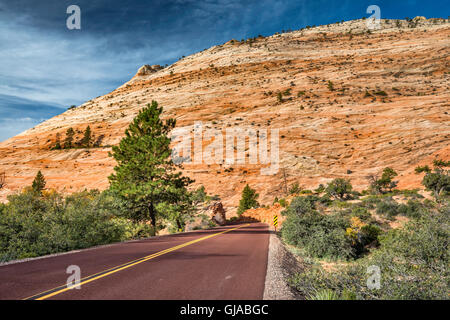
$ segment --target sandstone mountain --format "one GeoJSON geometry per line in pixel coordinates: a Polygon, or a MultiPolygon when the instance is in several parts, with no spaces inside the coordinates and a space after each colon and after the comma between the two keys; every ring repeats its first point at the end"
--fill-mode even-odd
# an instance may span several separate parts
{"type": "Polygon", "coordinates": [[[108,186],[107,178],[116,163],[108,155],[111,146],[119,142],[128,124],[142,107],[156,99],[165,109],[164,116],[177,118],[177,126],[193,126],[195,121],[202,121],[204,128],[250,127],[254,130],[279,128],[280,171],[273,175],[260,175],[260,165],[247,164],[184,164],[184,172],[206,187],[207,193],[221,197],[228,214],[237,206],[243,187],[248,184],[260,193],[260,203],[271,204],[275,196],[283,197],[285,186],[297,182],[304,188],[314,188],[337,177],[349,178],[357,189],[367,187],[367,175],[380,173],[384,167],[390,166],[398,172],[399,188],[420,188],[421,177],[414,174],[416,165],[428,164],[437,157],[450,160],[450,87],[450,23],[444,19],[416,19],[411,21],[382,20],[380,30],[368,31],[365,20],[351,21],[240,41],[233,40],[181,59],[169,67],[143,65],[131,80],[107,95],[90,100],[0,144],[0,172],[6,172],[6,187],[1,190],[0,199],[30,184],[37,171],[41,170],[47,181],[47,187],[67,192],[94,188],[103,189],[108,186]],[[96,147],[87,149],[51,150],[57,138],[63,140],[67,129],[73,126],[77,139],[81,139],[83,131],[89,124],[95,137],[96,147]]]}

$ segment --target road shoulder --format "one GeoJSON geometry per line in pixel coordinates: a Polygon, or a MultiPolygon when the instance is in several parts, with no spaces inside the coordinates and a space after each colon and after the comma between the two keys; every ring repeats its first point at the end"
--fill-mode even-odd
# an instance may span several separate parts
{"type": "Polygon", "coordinates": [[[273,230],[271,230],[269,239],[268,260],[263,299],[266,300],[297,300],[302,298],[288,285],[288,279],[296,272],[298,272],[301,267],[297,259],[285,247],[273,230]]]}

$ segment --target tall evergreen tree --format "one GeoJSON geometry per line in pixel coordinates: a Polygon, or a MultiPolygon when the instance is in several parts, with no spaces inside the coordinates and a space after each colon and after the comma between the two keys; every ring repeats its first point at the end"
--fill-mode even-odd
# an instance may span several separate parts
{"type": "Polygon", "coordinates": [[[46,183],[45,179],[41,171],[38,171],[38,172],[32,184],[32,188],[35,193],[41,195],[43,190],[44,190],[46,183]]]}
{"type": "Polygon", "coordinates": [[[191,196],[186,188],[193,180],[182,176],[181,172],[176,170],[181,167],[173,163],[170,157],[171,155],[169,132],[174,128],[176,123],[174,119],[160,120],[163,108],[158,106],[157,101],[153,101],[143,109],[138,114],[125,132],[125,136],[118,146],[113,146],[111,155],[117,162],[114,173],[109,178],[111,190],[117,192],[127,203],[127,213],[130,218],[139,221],[146,221],[150,220],[156,232],[157,218],[167,218],[175,221],[177,225],[182,226],[185,213],[190,210],[191,196]]]}
{"type": "Polygon", "coordinates": [[[242,192],[242,197],[239,203],[239,207],[237,212],[239,216],[247,210],[259,206],[259,204],[256,199],[258,198],[259,194],[257,194],[255,190],[250,188],[251,187],[247,184],[244,188],[242,192]]]}
{"type": "Polygon", "coordinates": [[[66,136],[64,144],[64,148],[67,149],[72,148],[73,144],[73,140],[75,132],[74,131],[72,127],[69,127],[66,132],[66,136]]]}
{"type": "Polygon", "coordinates": [[[56,137],[55,146],[51,149],[54,150],[59,150],[61,149],[60,134],[61,133],[56,133],[56,137]]]}
{"type": "Polygon", "coordinates": [[[82,146],[86,148],[89,148],[91,144],[92,140],[92,135],[91,130],[89,125],[85,130],[83,138],[81,142],[82,146]]]}

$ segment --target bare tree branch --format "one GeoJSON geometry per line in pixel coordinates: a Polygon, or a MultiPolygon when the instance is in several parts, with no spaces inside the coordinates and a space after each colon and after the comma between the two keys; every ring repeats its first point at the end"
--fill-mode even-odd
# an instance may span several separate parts
{"type": "Polygon", "coordinates": [[[6,184],[6,176],[4,172],[2,173],[0,173],[0,189],[2,189],[6,184]]]}

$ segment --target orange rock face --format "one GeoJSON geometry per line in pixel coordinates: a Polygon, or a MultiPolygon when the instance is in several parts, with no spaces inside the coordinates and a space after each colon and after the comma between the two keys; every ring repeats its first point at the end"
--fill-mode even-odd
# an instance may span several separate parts
{"type": "Polygon", "coordinates": [[[242,215],[242,221],[252,221],[254,220],[269,224],[273,229],[274,216],[277,216],[277,229],[281,229],[281,227],[286,217],[281,214],[282,211],[285,210],[279,203],[275,203],[274,205],[262,208],[257,208],[246,210],[242,215]]]}
{"type": "MultiPolygon", "coordinates": [[[[177,118],[177,127],[193,127],[195,121],[201,121],[205,129],[212,128],[225,132],[226,128],[279,129],[279,171],[272,175],[261,175],[261,164],[209,164],[204,162],[184,165],[184,173],[196,180],[195,186],[204,185],[208,194],[219,194],[228,213],[233,213],[239,201],[242,190],[247,183],[260,193],[259,203],[271,204],[275,196],[283,197],[286,184],[299,183],[302,188],[314,188],[337,177],[349,178],[357,189],[367,187],[367,175],[381,172],[384,167],[390,166],[398,172],[399,186],[403,188],[420,187],[421,176],[414,175],[415,166],[431,162],[434,158],[450,159],[450,116],[449,69],[450,25],[447,20],[420,20],[414,29],[405,21],[382,20],[382,30],[367,33],[365,21],[353,21],[272,36],[245,42],[231,41],[185,58],[166,68],[147,67],[128,82],[107,95],[89,101],[0,144],[0,172],[6,172],[6,186],[0,192],[0,199],[30,184],[39,169],[43,172],[49,187],[68,192],[94,188],[103,189],[108,187],[108,177],[116,163],[108,155],[111,146],[118,143],[130,121],[144,105],[156,99],[165,109],[164,116],[177,118]],[[87,149],[51,150],[58,133],[63,141],[67,128],[74,127],[79,140],[88,124],[101,147],[87,149]]],[[[208,140],[203,138],[202,147],[208,146],[208,140]]]]}

